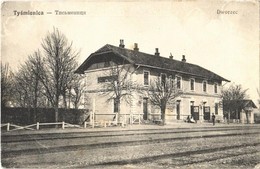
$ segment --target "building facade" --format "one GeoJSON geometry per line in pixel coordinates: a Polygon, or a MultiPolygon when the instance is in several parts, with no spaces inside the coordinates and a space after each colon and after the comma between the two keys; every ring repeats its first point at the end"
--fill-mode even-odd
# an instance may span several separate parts
{"type": "Polygon", "coordinates": [[[226,119],[230,118],[230,122],[249,123],[251,124],[255,122],[254,116],[254,112],[258,109],[252,100],[242,99],[244,100],[224,100],[223,103],[223,107],[225,118],[226,119]],[[230,113],[230,117],[228,117],[228,113],[230,113]]]}
{"type": "MultiPolygon", "coordinates": [[[[161,57],[157,47],[154,54],[148,54],[139,51],[137,43],[133,50],[124,48],[123,40],[120,40],[120,44],[119,47],[107,44],[89,56],[79,67],[75,73],[84,74],[86,83],[85,98],[88,98],[88,105],[95,113],[97,119],[111,120],[120,107],[120,114],[123,115],[127,122],[131,122],[133,116],[139,115],[144,120],[151,120],[160,119],[160,108],[151,103],[147,94],[143,91],[148,90],[150,85],[158,78],[163,82],[167,79],[171,79],[177,84],[177,88],[184,93],[176,99],[174,103],[166,108],[166,123],[182,121],[189,116],[194,117],[197,121],[201,122],[210,120],[213,112],[216,116],[216,119],[221,121],[223,118],[223,110],[220,104],[222,100],[220,96],[222,82],[228,80],[206,69],[194,64],[187,63],[184,54],[181,61],[175,60],[171,55],[169,58],[161,57]],[[130,84],[137,84],[142,91],[139,90],[132,90],[127,99],[121,99],[119,106],[113,97],[115,98],[115,93],[107,91],[106,85],[116,76],[121,78],[125,78],[125,81],[130,84]],[[117,64],[121,74],[111,74],[111,70],[114,70],[117,64]]],[[[129,90],[127,88],[122,90],[129,90]]]]}

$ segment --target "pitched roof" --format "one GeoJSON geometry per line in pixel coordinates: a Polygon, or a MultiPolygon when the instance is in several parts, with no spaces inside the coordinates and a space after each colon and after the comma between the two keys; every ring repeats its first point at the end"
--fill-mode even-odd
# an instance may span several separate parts
{"type": "Polygon", "coordinates": [[[107,44],[95,52],[90,55],[80,66],[76,71],[76,73],[80,73],[84,72],[84,70],[85,66],[90,59],[95,56],[104,53],[110,52],[122,57],[131,63],[142,66],[154,68],[167,70],[180,73],[182,74],[186,74],[195,76],[208,79],[209,80],[215,80],[226,81],[230,81],[208,70],[197,65],[193,64],[168,58],[149,54],[138,51],[128,49],[114,46],[112,45],[107,44]]]}
{"type": "MultiPolygon", "coordinates": [[[[257,108],[257,107],[252,100],[244,99],[242,100],[223,100],[224,107],[225,106],[243,108],[251,107],[253,108],[257,108]]],[[[225,107],[224,108],[225,110],[225,107]]]]}

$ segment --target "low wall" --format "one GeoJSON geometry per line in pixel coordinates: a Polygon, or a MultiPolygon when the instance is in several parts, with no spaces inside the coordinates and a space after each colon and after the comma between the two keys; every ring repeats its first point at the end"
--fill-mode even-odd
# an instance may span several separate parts
{"type": "MultiPolygon", "coordinates": [[[[1,110],[1,123],[10,123],[23,125],[32,124],[36,122],[42,122],[40,123],[47,122],[55,122],[55,112],[53,108],[38,108],[34,109],[22,108],[5,108],[1,110]]],[[[89,112],[85,109],[59,109],[59,114],[58,121],[64,121],[68,123],[75,124],[82,124],[89,112]]]]}

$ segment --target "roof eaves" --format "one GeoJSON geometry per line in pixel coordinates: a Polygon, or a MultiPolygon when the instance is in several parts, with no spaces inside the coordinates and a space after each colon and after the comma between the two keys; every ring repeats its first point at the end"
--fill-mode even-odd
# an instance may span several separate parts
{"type": "Polygon", "coordinates": [[[83,74],[83,71],[81,70],[84,65],[86,64],[89,59],[94,53],[90,54],[88,58],[80,65],[74,73],[83,74]]]}
{"type": "Polygon", "coordinates": [[[257,108],[255,104],[252,100],[247,100],[246,106],[249,104],[251,104],[253,108],[257,108]]]}
{"type": "Polygon", "coordinates": [[[231,82],[231,81],[226,79],[211,71],[198,65],[193,64],[189,63],[190,65],[197,66],[201,69],[204,69],[209,72],[213,74],[222,80],[222,81],[231,82]]]}
{"type": "Polygon", "coordinates": [[[222,77],[223,79],[223,81],[230,82],[232,81],[226,79],[222,77]]]}
{"type": "Polygon", "coordinates": [[[109,53],[113,53],[119,56],[128,61],[132,64],[135,64],[134,61],[125,56],[121,54],[109,47],[109,45],[105,45],[104,47],[108,47],[110,49],[108,50],[103,52],[99,52],[100,49],[94,53],[93,53],[90,55],[89,56],[80,66],[74,73],[78,73],[81,74],[84,72],[80,70],[91,58],[95,56],[109,53]]]}
{"type": "Polygon", "coordinates": [[[89,54],[89,56],[80,66],[74,73],[78,73],[81,74],[84,72],[79,69],[83,69],[81,68],[93,57],[97,55],[109,53],[113,52],[111,51],[106,51],[104,52],[96,53],[96,52],[91,54],[90,56],[89,54]]]}
{"type": "Polygon", "coordinates": [[[177,70],[172,69],[168,69],[160,67],[153,66],[149,65],[140,64],[136,63],[136,65],[140,66],[153,68],[158,69],[165,70],[169,71],[176,72],[189,75],[195,76],[203,78],[207,78],[204,76],[202,76],[195,74],[190,73],[177,70]]]}

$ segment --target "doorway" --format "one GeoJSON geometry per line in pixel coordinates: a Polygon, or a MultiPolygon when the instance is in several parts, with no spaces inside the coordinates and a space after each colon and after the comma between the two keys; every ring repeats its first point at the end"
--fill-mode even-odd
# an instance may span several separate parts
{"type": "Polygon", "coordinates": [[[210,107],[208,106],[204,106],[204,111],[203,109],[204,114],[203,112],[204,120],[210,120],[210,107]]]}
{"type": "Polygon", "coordinates": [[[199,106],[195,106],[191,105],[191,110],[190,108],[191,112],[191,116],[192,116],[194,120],[199,120],[199,106]]]}
{"type": "Polygon", "coordinates": [[[176,104],[176,110],[177,120],[180,120],[180,101],[177,101],[176,104]]]}

